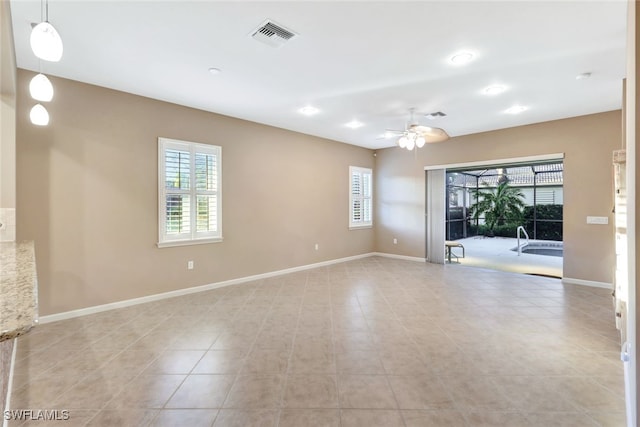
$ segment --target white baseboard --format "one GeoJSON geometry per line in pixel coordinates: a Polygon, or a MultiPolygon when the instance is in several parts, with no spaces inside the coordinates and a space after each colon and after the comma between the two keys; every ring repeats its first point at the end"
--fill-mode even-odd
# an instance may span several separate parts
{"type": "Polygon", "coordinates": [[[375,256],[377,256],[396,259],[412,261],[419,262],[426,262],[426,258],[408,256],[402,255],[393,254],[387,253],[375,252],[370,255],[375,256]]]}
{"type": "MultiPolygon", "coordinates": [[[[110,310],[127,307],[174,297],[186,295],[249,282],[311,269],[375,256],[417,262],[426,262],[425,258],[378,252],[373,252],[331,260],[254,275],[209,284],[156,294],[95,306],[43,316],[38,319],[39,324],[44,324],[88,315],[110,310]]],[[[611,283],[591,281],[569,278],[562,278],[563,283],[610,289],[614,289],[611,283]]]]}
{"type": "Polygon", "coordinates": [[[562,283],[571,284],[581,285],[586,286],[601,288],[612,290],[614,285],[612,283],[593,281],[579,279],[563,277],[562,279],[562,283]]]}
{"type": "MultiPolygon", "coordinates": [[[[9,367],[9,374],[7,386],[7,390],[6,401],[4,402],[5,406],[4,405],[5,410],[10,410],[10,405],[13,383],[15,361],[17,352],[18,339],[13,338],[13,344],[10,364],[9,367]]],[[[3,422],[2,427],[8,427],[8,421],[7,417],[3,417],[4,421],[3,422]]]]}
{"type": "Polygon", "coordinates": [[[219,288],[248,282],[292,273],[335,264],[366,258],[378,254],[372,253],[367,253],[358,255],[311,264],[280,270],[234,279],[193,287],[172,291],[131,299],[64,312],[43,316],[38,319],[38,323],[43,324],[84,316],[110,310],[127,307],[154,301],[201,292],[219,288]]]}

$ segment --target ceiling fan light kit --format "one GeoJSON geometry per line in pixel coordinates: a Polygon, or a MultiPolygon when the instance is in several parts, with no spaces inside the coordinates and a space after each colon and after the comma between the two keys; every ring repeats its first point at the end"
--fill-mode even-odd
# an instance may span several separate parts
{"type": "MultiPolygon", "coordinates": [[[[410,108],[410,122],[404,131],[387,130],[384,136],[389,136],[400,135],[396,143],[400,148],[404,148],[410,151],[414,150],[414,148],[420,148],[424,147],[426,143],[442,142],[450,138],[446,131],[440,128],[434,127],[422,126],[415,122],[414,117],[415,108],[410,108]]],[[[436,116],[441,117],[445,116],[445,114],[440,112],[436,116]]]]}

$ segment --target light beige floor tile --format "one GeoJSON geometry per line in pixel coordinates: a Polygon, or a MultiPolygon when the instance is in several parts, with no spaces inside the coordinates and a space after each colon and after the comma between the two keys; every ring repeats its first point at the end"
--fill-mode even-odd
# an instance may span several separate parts
{"type": "Polygon", "coordinates": [[[269,349],[275,349],[283,351],[290,351],[293,346],[294,336],[294,332],[285,328],[279,330],[275,329],[265,329],[260,332],[254,344],[254,348],[269,349]]]}
{"type": "Polygon", "coordinates": [[[243,350],[210,350],[205,353],[193,369],[192,374],[230,374],[240,372],[244,363],[245,351],[243,350]]]}
{"type": "Polygon", "coordinates": [[[125,388],[108,403],[105,408],[117,410],[129,408],[162,408],[187,377],[184,375],[140,375],[127,384],[125,388]]]}
{"type": "Polygon", "coordinates": [[[512,423],[530,426],[621,424],[624,408],[622,369],[608,291],[563,284],[557,280],[452,266],[440,266],[374,257],[296,273],[39,326],[19,339],[12,400],[16,404],[64,408],[93,417],[99,410],[118,409],[95,418],[102,423],[119,422],[120,416],[144,412],[128,410],[156,409],[169,399],[158,422],[185,419],[207,424],[226,401],[234,407],[216,422],[254,422],[246,411],[257,406],[280,411],[280,423],[335,422],[337,414],[334,404],[337,385],[338,404],[355,411],[341,411],[342,424],[384,425],[399,422],[397,407],[448,409],[407,409],[402,412],[407,425],[436,425],[448,420],[458,426],[461,414],[480,425],[512,423]],[[289,406],[333,406],[329,410],[284,409],[289,406]],[[201,408],[194,421],[183,417],[192,408],[201,408]],[[182,385],[174,383],[191,372],[182,385]]]}
{"type": "Polygon", "coordinates": [[[155,427],[176,427],[180,426],[199,427],[211,427],[218,413],[218,410],[212,409],[165,409],[160,411],[151,424],[155,427]]]}
{"type": "Polygon", "coordinates": [[[587,414],[603,427],[622,427],[626,425],[626,416],[624,412],[588,412],[587,414]]]}
{"type": "Polygon", "coordinates": [[[99,372],[97,372],[84,378],[68,389],[54,400],[52,406],[56,408],[73,409],[101,409],[129,383],[136,376],[130,373],[112,374],[106,376],[99,372]]]}
{"type": "Polygon", "coordinates": [[[391,375],[428,374],[433,372],[427,362],[427,358],[421,354],[415,346],[401,347],[395,346],[393,347],[384,349],[380,351],[379,355],[386,372],[391,375]]]}
{"type": "Polygon", "coordinates": [[[286,384],[283,399],[282,406],[288,408],[338,408],[338,397],[336,377],[331,375],[291,375],[286,378],[286,384]]]}
{"type": "Polygon", "coordinates": [[[51,409],[47,416],[51,419],[41,419],[38,415],[37,409],[34,408],[31,414],[24,413],[20,417],[14,412],[4,413],[3,421],[7,416],[7,427],[14,427],[18,426],[25,427],[62,427],[74,425],[84,426],[87,422],[97,414],[98,410],[71,410],[67,411],[60,409],[51,409]]]}
{"type": "Polygon", "coordinates": [[[440,381],[438,377],[434,376],[416,375],[412,376],[389,376],[388,379],[397,401],[400,409],[454,409],[454,403],[447,390],[446,384],[440,381]]]}
{"type": "Polygon", "coordinates": [[[448,376],[439,378],[448,388],[450,394],[458,408],[464,410],[476,410],[499,411],[512,409],[512,405],[497,385],[491,381],[490,377],[478,376],[448,376]]]}
{"type": "Polygon", "coordinates": [[[245,360],[242,370],[242,374],[258,374],[269,373],[282,374],[286,373],[288,367],[290,351],[278,349],[262,349],[255,349],[249,353],[245,360]]]}
{"type": "Polygon", "coordinates": [[[158,357],[159,353],[154,351],[142,350],[127,350],[125,349],[99,368],[98,370],[108,375],[112,373],[125,373],[138,374],[140,371],[148,366],[158,357]]]}
{"type": "Polygon", "coordinates": [[[249,332],[241,335],[230,331],[225,331],[220,334],[210,348],[210,350],[232,350],[248,352],[257,336],[257,331],[249,332]]]}
{"type": "Polygon", "coordinates": [[[181,409],[198,408],[202,409],[209,408],[221,408],[235,378],[235,375],[189,375],[170,399],[165,406],[166,408],[181,409]]]}
{"type": "Polygon", "coordinates": [[[281,411],[279,419],[278,427],[301,427],[305,426],[322,427],[340,427],[340,413],[338,410],[324,409],[285,409],[281,411]]]}
{"type": "Polygon", "coordinates": [[[382,410],[360,409],[343,409],[340,414],[341,420],[341,427],[404,427],[404,423],[400,412],[396,410],[382,410]]]}
{"type": "Polygon", "coordinates": [[[336,353],[347,353],[353,351],[373,351],[377,349],[376,345],[372,337],[369,333],[367,329],[362,331],[358,330],[342,330],[334,332],[334,345],[336,353]]]}
{"type": "Polygon", "coordinates": [[[249,410],[221,409],[212,427],[275,427],[277,422],[278,414],[277,410],[249,410]]]}
{"type": "Polygon", "coordinates": [[[557,377],[549,379],[548,383],[558,390],[562,390],[563,396],[572,404],[586,411],[601,412],[623,412],[625,409],[625,404],[623,396],[618,396],[586,377],[557,377]]]}
{"type": "MultiPolygon", "coordinates": [[[[528,421],[530,426],[535,427],[541,426],[568,427],[595,427],[600,425],[587,415],[579,412],[557,412],[553,413],[526,413],[524,414],[528,421]]],[[[624,424],[618,424],[614,427],[624,427],[624,424]]],[[[601,426],[606,426],[606,424],[602,424],[601,426]]]]}
{"type": "Polygon", "coordinates": [[[469,426],[478,427],[532,427],[537,425],[541,426],[539,427],[556,425],[553,417],[549,419],[550,423],[546,424],[533,424],[531,419],[518,412],[498,411],[470,411],[465,413],[466,418],[469,426]]]}
{"type": "Polygon", "coordinates": [[[51,406],[51,403],[72,386],[82,380],[84,376],[54,375],[45,375],[30,381],[27,385],[14,391],[11,398],[11,404],[12,408],[47,408],[51,406]]]}
{"type": "Polygon", "coordinates": [[[324,349],[319,349],[317,350],[305,348],[300,350],[293,350],[290,360],[289,372],[294,373],[301,374],[305,373],[310,374],[316,373],[325,374],[331,374],[336,372],[336,366],[335,357],[333,353],[324,349]]]}
{"type": "Polygon", "coordinates": [[[338,382],[340,405],[343,408],[384,409],[397,408],[397,404],[391,388],[386,377],[378,375],[341,375],[338,382]]]}
{"type": "Polygon", "coordinates": [[[159,354],[158,358],[147,367],[144,372],[151,374],[189,374],[204,355],[206,351],[198,350],[167,350],[159,354]]]}
{"type": "Polygon", "coordinates": [[[176,339],[169,343],[167,349],[180,350],[207,350],[216,342],[219,337],[218,333],[213,333],[206,331],[195,331],[188,333],[181,331],[177,335],[176,339]]]}
{"type": "Polygon", "coordinates": [[[467,425],[466,421],[462,413],[455,410],[403,410],[401,412],[405,422],[406,427],[463,427],[467,425]]]}
{"type": "Polygon", "coordinates": [[[619,375],[613,375],[601,376],[597,376],[591,377],[597,383],[606,388],[617,396],[624,396],[624,377],[619,375]]]}
{"type": "Polygon", "coordinates": [[[352,350],[350,351],[336,354],[337,370],[339,374],[384,374],[385,371],[377,352],[369,350],[368,351],[352,350]]]}
{"type": "Polygon", "coordinates": [[[283,385],[283,375],[238,375],[224,403],[224,408],[238,408],[267,409],[280,407],[281,401],[281,393],[283,385]]]}
{"type": "Polygon", "coordinates": [[[89,427],[109,427],[113,426],[124,427],[138,427],[151,426],[154,418],[157,417],[158,410],[142,409],[140,410],[104,410],[97,413],[97,415],[90,420],[87,425],[89,427]]]}
{"type": "Polygon", "coordinates": [[[562,412],[574,412],[580,409],[564,397],[564,392],[553,387],[551,382],[548,377],[528,376],[501,376],[499,377],[493,377],[492,380],[506,397],[511,405],[511,409],[522,411],[535,412],[555,411],[562,412]]]}

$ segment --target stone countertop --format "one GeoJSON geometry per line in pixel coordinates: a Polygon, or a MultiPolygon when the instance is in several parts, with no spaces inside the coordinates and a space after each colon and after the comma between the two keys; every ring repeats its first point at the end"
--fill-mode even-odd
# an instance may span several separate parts
{"type": "Polygon", "coordinates": [[[37,288],[37,282],[34,242],[0,242],[0,341],[11,339],[28,332],[38,321],[37,288]]]}

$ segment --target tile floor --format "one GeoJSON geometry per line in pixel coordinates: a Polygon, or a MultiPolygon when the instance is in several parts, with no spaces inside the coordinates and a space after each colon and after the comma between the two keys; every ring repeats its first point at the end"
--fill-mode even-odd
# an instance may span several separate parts
{"type": "Polygon", "coordinates": [[[39,326],[19,340],[11,408],[69,410],[70,421],[12,422],[8,425],[67,426],[345,426],[477,426],[624,426],[624,409],[622,367],[609,292],[601,289],[561,284],[559,280],[450,265],[442,266],[375,257],[39,326]]]}

